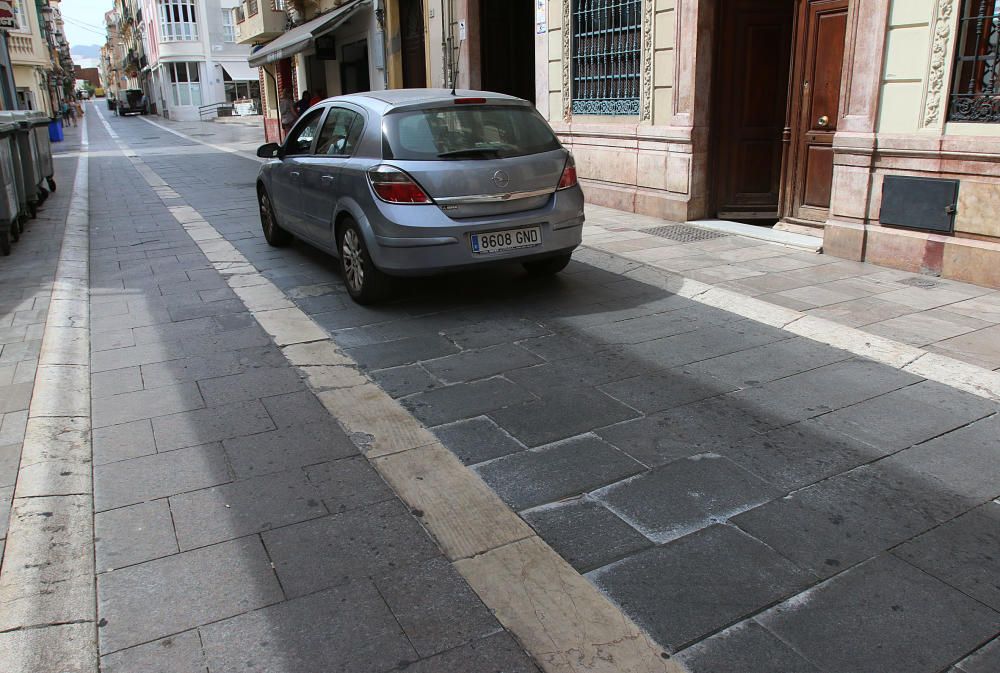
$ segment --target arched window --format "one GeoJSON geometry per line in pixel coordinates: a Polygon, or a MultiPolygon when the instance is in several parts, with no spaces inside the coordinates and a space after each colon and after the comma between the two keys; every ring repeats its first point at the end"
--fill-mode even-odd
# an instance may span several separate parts
{"type": "Polygon", "coordinates": [[[963,122],[983,122],[1000,123],[1000,0],[963,0],[955,56],[955,65],[948,121],[963,122]]]}

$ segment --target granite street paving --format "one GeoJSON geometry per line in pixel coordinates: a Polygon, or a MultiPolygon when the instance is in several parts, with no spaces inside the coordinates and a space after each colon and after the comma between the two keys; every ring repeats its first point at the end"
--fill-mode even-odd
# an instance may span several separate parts
{"type": "MultiPolygon", "coordinates": [[[[581,249],[561,277],[538,281],[513,268],[399,282],[395,301],[365,309],[350,302],[332,259],[299,243],[285,249],[269,248],[260,235],[254,185],[258,162],[235,153],[218,151],[135,118],[107,119],[114,136],[90,113],[91,375],[99,653],[103,671],[508,671],[556,670],[481,599],[362,453],[366,439],[345,433],[170,208],[188,205],[280,291],[276,306],[297,307],[327,332],[342,353],[425,426],[563,558],[649,634],[667,658],[695,673],[884,673],[1000,671],[1000,416],[997,402],[685,297],[640,278],[667,274],[594,248],[581,249]]],[[[962,285],[954,303],[987,294],[962,285]]]]}

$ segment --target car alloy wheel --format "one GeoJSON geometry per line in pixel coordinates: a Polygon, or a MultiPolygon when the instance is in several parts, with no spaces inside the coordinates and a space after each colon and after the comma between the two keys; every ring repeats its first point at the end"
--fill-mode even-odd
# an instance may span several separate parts
{"type": "Polygon", "coordinates": [[[344,233],[341,250],[345,274],[345,279],[354,293],[361,293],[364,287],[365,273],[360,240],[356,231],[352,228],[348,228],[344,233]]]}
{"type": "Polygon", "coordinates": [[[291,235],[277,224],[271,204],[267,193],[262,190],[259,194],[259,204],[261,224],[265,239],[269,245],[276,247],[280,247],[288,244],[291,240],[291,235]]]}
{"type": "Polygon", "coordinates": [[[390,291],[391,279],[375,266],[359,228],[353,219],[346,218],[339,228],[339,254],[342,273],[348,292],[354,301],[360,304],[374,303],[385,297],[390,291]]]}

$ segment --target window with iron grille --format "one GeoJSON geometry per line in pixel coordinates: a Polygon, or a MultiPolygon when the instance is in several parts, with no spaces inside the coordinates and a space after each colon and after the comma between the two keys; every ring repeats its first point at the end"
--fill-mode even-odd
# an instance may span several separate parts
{"type": "Polygon", "coordinates": [[[641,32],[641,0],[575,0],[572,4],[572,113],[577,114],[614,115],[636,115],[640,114],[641,32]]]}
{"type": "Polygon", "coordinates": [[[198,39],[198,27],[195,12],[195,4],[193,0],[162,0],[160,4],[161,37],[162,41],[185,41],[198,39]]]}
{"type": "Polygon", "coordinates": [[[955,56],[955,67],[949,111],[949,121],[1000,123],[1000,0],[963,0],[955,56]]]}
{"type": "Polygon", "coordinates": [[[246,5],[247,8],[246,13],[248,17],[251,17],[257,15],[259,11],[259,8],[257,0],[247,0],[246,5]]]}
{"type": "Polygon", "coordinates": [[[275,11],[285,11],[286,7],[286,0],[272,0],[272,6],[275,11]]]}

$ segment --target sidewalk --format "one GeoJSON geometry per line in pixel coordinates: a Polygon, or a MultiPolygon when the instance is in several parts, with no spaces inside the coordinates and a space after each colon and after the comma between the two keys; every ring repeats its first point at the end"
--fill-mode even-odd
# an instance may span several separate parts
{"type": "MultiPolygon", "coordinates": [[[[260,237],[253,187],[258,164],[241,153],[250,139],[236,134],[184,137],[179,123],[99,117],[88,110],[90,197],[90,390],[93,430],[94,551],[99,655],[103,671],[433,672],[622,671],[889,673],[983,672],[1000,669],[1000,599],[992,578],[1000,574],[1000,452],[995,370],[943,357],[911,328],[975,309],[981,333],[996,293],[955,283],[922,288],[925,279],[733,236],[708,238],[703,229],[649,233],[640,230],[670,224],[590,207],[587,245],[557,280],[530,279],[514,268],[406,281],[395,301],[370,309],[351,304],[330,259],[303,245],[272,249],[260,237]],[[863,301],[907,307],[899,338],[853,328],[894,319],[844,324],[820,300],[856,295],[829,305],[863,301]],[[757,296],[733,283],[758,283],[757,296]]],[[[15,647],[23,635],[53,632],[54,621],[0,629],[0,653],[33,673],[94,668],[40,665],[15,647]]]]}
{"type": "Polygon", "coordinates": [[[703,240],[679,241],[681,231],[657,219],[589,205],[586,245],[692,279],[814,316],[989,369],[1000,370],[1000,291],[969,284],[829,257],[745,237],[723,235],[701,229],[703,240]]]}
{"type": "Polygon", "coordinates": [[[55,273],[63,238],[63,231],[75,174],[75,161],[57,156],[66,153],[75,153],[79,148],[80,130],[71,127],[65,131],[65,142],[54,145],[57,191],[50,195],[34,220],[30,220],[19,242],[13,244],[11,256],[0,258],[0,562],[3,557],[10,509],[34,383],[55,273]]]}

